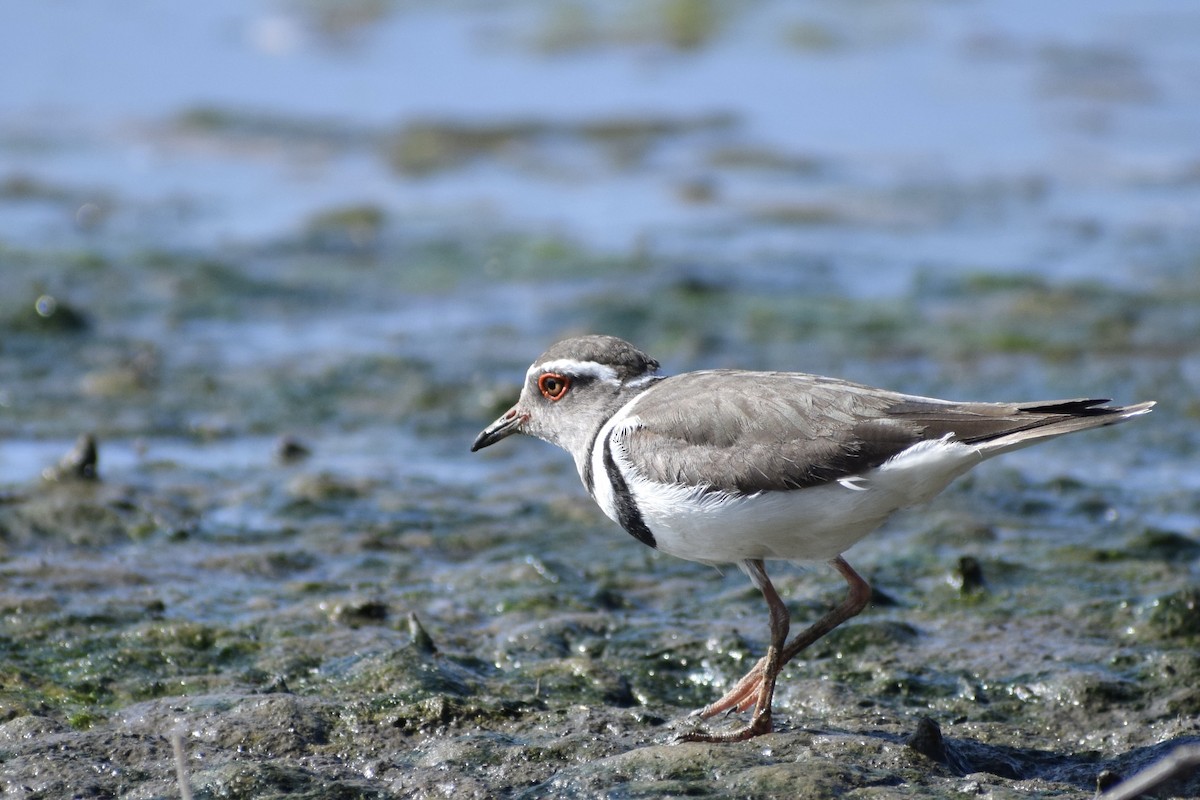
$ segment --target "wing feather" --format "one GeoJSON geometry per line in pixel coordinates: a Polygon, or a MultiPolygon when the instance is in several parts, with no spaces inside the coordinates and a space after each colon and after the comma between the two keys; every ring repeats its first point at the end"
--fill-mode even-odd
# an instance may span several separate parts
{"type": "Polygon", "coordinates": [[[887,391],[849,382],[807,374],[716,370],[682,374],[659,382],[637,399],[631,426],[620,435],[619,445],[631,464],[647,479],[739,494],[798,489],[823,484],[877,467],[916,443],[948,436],[968,444],[1020,442],[1122,420],[1131,408],[1102,406],[1108,401],[1087,399],[1014,404],[998,403],[958,403],[887,391]]]}

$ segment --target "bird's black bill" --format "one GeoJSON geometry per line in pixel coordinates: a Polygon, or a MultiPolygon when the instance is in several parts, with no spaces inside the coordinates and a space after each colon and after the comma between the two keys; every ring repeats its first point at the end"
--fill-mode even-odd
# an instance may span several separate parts
{"type": "Polygon", "coordinates": [[[471,452],[475,452],[483,448],[491,445],[519,431],[520,424],[524,421],[524,417],[516,412],[515,408],[510,410],[482,431],[477,437],[471,447],[471,452]]]}

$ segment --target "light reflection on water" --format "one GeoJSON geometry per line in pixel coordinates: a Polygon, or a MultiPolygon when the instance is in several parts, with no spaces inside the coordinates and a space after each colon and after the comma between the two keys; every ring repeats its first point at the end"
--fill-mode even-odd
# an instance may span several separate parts
{"type": "MultiPolygon", "coordinates": [[[[1098,219],[1103,230],[1123,231],[1169,216],[1197,203],[1197,186],[1181,185],[1200,129],[1200,96],[1181,76],[1196,72],[1195,13],[1170,3],[1142,3],[1135,12],[1121,2],[885,5],[853,16],[819,3],[763,3],[742,11],[708,46],[688,53],[607,44],[560,56],[539,53],[519,26],[545,24],[536,9],[517,3],[486,9],[393,8],[333,47],[302,12],[274,4],[225,1],[163,11],[98,3],[69,14],[53,4],[0,11],[0,57],[6,73],[23,75],[0,95],[3,140],[46,144],[0,147],[0,175],[27,174],[56,187],[111,196],[117,207],[105,223],[110,233],[201,247],[290,235],[311,213],[349,203],[375,202],[403,219],[437,217],[446,225],[557,231],[599,248],[625,252],[645,241],[670,253],[841,252],[851,272],[845,286],[877,292],[880,280],[968,260],[985,269],[1017,269],[1068,277],[1132,275],[1118,248],[1059,249],[1056,223],[1098,219]],[[716,113],[730,115],[732,126],[663,137],[626,167],[593,157],[604,147],[564,137],[538,137],[415,179],[389,172],[383,141],[412,121],[443,120],[483,126],[527,120],[565,125],[591,120],[697,120],[716,113]],[[755,214],[811,203],[867,228],[847,237],[842,225],[753,225],[755,214]],[[815,160],[811,174],[714,166],[715,153],[732,150],[815,160]],[[199,107],[250,120],[250,130],[181,130],[174,120],[199,107]],[[790,45],[783,33],[799,23],[827,26],[839,46],[817,51],[790,45]],[[715,187],[715,203],[688,202],[677,190],[695,179],[715,187]],[[282,123],[255,134],[256,117],[282,123]],[[278,39],[262,30],[302,32],[278,39]]],[[[68,219],[39,218],[27,204],[0,204],[0,228],[11,241],[94,240],[68,219]]]]}
{"type": "MultiPolygon", "coordinates": [[[[205,475],[234,481],[238,475],[258,475],[260,481],[274,474],[284,476],[301,468],[310,472],[328,471],[346,479],[376,479],[402,482],[419,478],[447,486],[473,486],[501,468],[495,459],[472,457],[468,451],[469,439],[432,442],[397,428],[320,434],[311,438],[300,437],[300,441],[315,452],[292,468],[278,460],[279,439],[272,437],[240,435],[201,441],[147,437],[98,441],[100,477],[118,482],[129,481],[149,471],[180,475],[205,475]]],[[[0,442],[0,486],[26,484],[39,478],[45,468],[57,462],[73,445],[72,440],[7,438],[0,442]]]]}
{"type": "MultiPolygon", "coordinates": [[[[889,597],[842,632],[880,634],[882,642],[796,661],[776,705],[797,723],[811,711],[838,729],[881,731],[894,752],[901,721],[940,713],[958,741],[981,739],[1043,762],[1070,728],[1124,732],[1099,747],[1107,754],[1180,735],[1162,709],[1196,707],[1159,664],[1187,666],[1187,642],[1136,630],[1158,595],[1190,603],[1200,470],[1195,469],[1198,323],[1200,4],[1107,0],[738,4],[695,50],[630,25],[633,3],[598,4],[595,30],[564,30],[540,3],[96,2],[0,4],[0,522],[6,657],[36,681],[17,680],[8,774],[31,785],[47,776],[45,747],[21,733],[22,713],[64,716],[63,701],[102,709],[60,740],[112,741],[121,775],[156,775],[163,765],[130,764],[121,724],[162,699],[175,723],[199,712],[215,731],[228,721],[206,696],[237,697],[285,673],[292,690],[261,698],[336,706],[352,729],[268,760],[341,759],[442,787],[445,759],[422,756],[390,717],[356,716],[355,704],[391,706],[406,683],[404,617],[416,612],[439,645],[442,665],[494,664],[491,687],[517,715],[463,717],[426,741],[507,747],[485,793],[506,796],[548,765],[593,762],[600,739],[575,713],[625,714],[584,685],[611,668],[637,700],[673,717],[737,675],[765,644],[761,600],[741,576],[671,559],[633,542],[591,504],[566,454],[527,439],[471,455],[472,436],[515,398],[527,364],[559,335],[597,329],[634,339],[673,371],[714,366],[806,370],[964,400],[1090,395],[1163,402],[1149,418],[1005,456],[855,547],[849,558],[889,597]],[[1145,684],[1145,697],[1065,720],[1052,701],[1071,700],[1072,682],[1105,674],[1145,684]],[[98,433],[100,484],[49,486],[39,478],[87,430],[98,433]],[[987,594],[963,598],[946,577],[963,554],[984,564],[987,594]],[[47,327],[32,306],[44,294],[87,324],[47,327]],[[277,457],[284,435],[312,451],[296,462],[277,457]],[[164,640],[192,666],[171,667],[154,642],[164,640]],[[212,649],[194,650],[196,622],[211,627],[212,649]],[[379,660],[379,685],[352,680],[379,660]],[[351,7],[367,18],[338,23],[332,10],[351,7]],[[114,700],[84,699],[115,685],[114,700]]],[[[780,591],[802,621],[839,592],[835,575],[778,568],[780,591]]],[[[204,742],[209,777],[269,750],[204,742]]],[[[795,729],[777,740],[787,762],[820,764],[827,754],[800,752],[795,729]]],[[[643,747],[662,723],[638,721],[638,733],[602,747],[643,747]]],[[[715,769],[760,784],[766,774],[714,759],[715,769]]],[[[911,762],[876,782],[911,781],[911,762]]]]}

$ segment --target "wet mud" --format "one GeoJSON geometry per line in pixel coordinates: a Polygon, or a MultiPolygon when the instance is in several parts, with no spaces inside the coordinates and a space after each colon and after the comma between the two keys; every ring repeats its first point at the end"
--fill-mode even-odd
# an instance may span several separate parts
{"type": "MultiPolygon", "coordinates": [[[[1200,209],[1194,97],[1173,76],[1197,63],[1183,31],[1196,15],[1152,6],[1142,17],[1102,4],[1073,37],[1043,11],[915,3],[850,16],[828,5],[664,3],[647,10],[507,4],[494,11],[367,3],[191,10],[208,46],[195,57],[220,77],[230,30],[242,53],[291,52],[299,75],[356,74],[381,98],[414,63],[395,42],[436,44],[444,79],[457,86],[455,63],[514,83],[493,102],[437,107],[446,90],[416,84],[409,113],[346,112],[351,89],[311,80],[311,104],[275,93],[267,72],[251,68],[217,92],[200,69],[175,96],[96,97],[84,75],[54,96],[79,114],[58,119],[16,88],[0,121],[0,789],[9,797],[237,798],[548,797],[1092,797],[1200,742],[1200,209]],[[820,372],[912,392],[963,399],[1025,400],[1077,396],[1160,401],[1149,417],[1007,455],[970,474],[927,507],[903,513],[845,555],[875,588],[869,608],[788,665],[776,691],[776,732],[736,745],[676,744],[676,738],[766,647],[766,607],[744,575],[663,557],[614,528],[589,501],[566,455],[529,439],[470,455],[473,436],[512,402],[527,364],[557,337],[601,331],[631,339],[673,371],[728,366],[820,372]],[[876,130],[854,119],[899,119],[892,86],[863,64],[884,64],[914,91],[906,101],[938,123],[876,130]],[[599,88],[641,69],[647,95],[601,103],[556,80],[565,68],[599,88]],[[771,77],[783,71],[799,105],[829,96],[860,98],[816,115],[784,116],[771,77]]],[[[843,584],[827,567],[778,565],[770,570],[798,625],[837,602],[843,584]]],[[[1154,796],[1196,797],[1200,776],[1184,768],[1154,796]]],[[[35,55],[0,46],[27,67],[35,55]]]]}

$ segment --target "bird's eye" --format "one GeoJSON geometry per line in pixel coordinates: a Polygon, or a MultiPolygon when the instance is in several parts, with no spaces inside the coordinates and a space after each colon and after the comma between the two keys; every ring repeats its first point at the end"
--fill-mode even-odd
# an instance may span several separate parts
{"type": "Polygon", "coordinates": [[[540,376],[538,380],[538,386],[543,396],[552,401],[556,401],[561,399],[566,394],[570,387],[570,381],[568,377],[557,373],[547,373],[540,376]]]}

